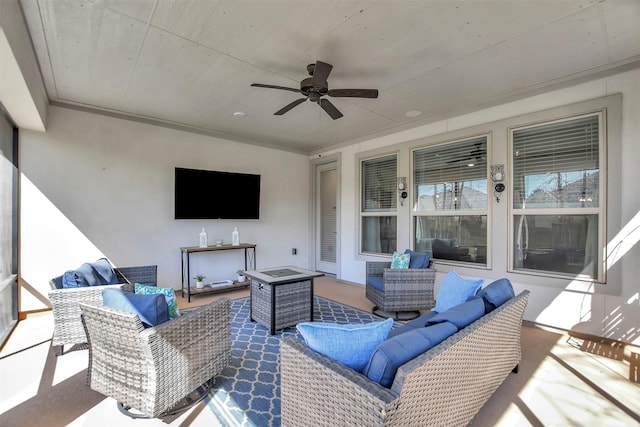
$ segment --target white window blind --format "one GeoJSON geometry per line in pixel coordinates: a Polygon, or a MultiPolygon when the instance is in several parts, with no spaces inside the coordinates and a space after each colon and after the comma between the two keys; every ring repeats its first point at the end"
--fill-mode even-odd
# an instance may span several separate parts
{"type": "Polygon", "coordinates": [[[479,179],[486,179],[487,173],[487,137],[482,137],[418,150],[413,154],[415,184],[432,184],[471,181],[479,179]]]}
{"type": "Polygon", "coordinates": [[[397,160],[395,155],[380,158],[365,160],[362,163],[362,212],[387,212],[396,210],[396,190],[397,160]]]}
{"type": "Polygon", "coordinates": [[[513,133],[513,181],[514,209],[598,206],[599,182],[599,114],[570,120],[516,130],[513,133]]]}
{"type": "Polygon", "coordinates": [[[487,137],[483,136],[470,139],[422,149],[414,151],[413,159],[414,169],[414,197],[416,201],[414,205],[416,211],[442,211],[487,210],[487,137]]]}

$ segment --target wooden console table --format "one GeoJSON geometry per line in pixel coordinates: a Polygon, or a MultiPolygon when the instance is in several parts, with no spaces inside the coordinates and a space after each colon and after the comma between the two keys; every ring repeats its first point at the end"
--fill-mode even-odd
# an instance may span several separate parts
{"type": "Polygon", "coordinates": [[[251,281],[239,282],[235,281],[231,284],[225,286],[211,287],[206,286],[201,289],[191,289],[190,282],[190,253],[211,252],[229,250],[235,250],[244,249],[244,270],[251,270],[256,268],[256,244],[242,243],[239,245],[235,245],[225,244],[227,245],[200,247],[199,246],[187,247],[181,247],[182,279],[182,298],[184,295],[186,286],[187,291],[188,303],[191,299],[191,295],[229,291],[235,289],[248,287],[251,281]],[[247,252],[250,248],[251,252],[247,252]]]}

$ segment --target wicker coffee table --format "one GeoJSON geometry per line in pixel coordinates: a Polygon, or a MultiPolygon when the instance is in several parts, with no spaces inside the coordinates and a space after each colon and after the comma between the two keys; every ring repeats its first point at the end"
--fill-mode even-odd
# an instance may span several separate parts
{"type": "Polygon", "coordinates": [[[315,272],[296,267],[288,266],[284,267],[268,268],[258,270],[246,271],[245,275],[251,280],[250,291],[250,318],[270,329],[272,336],[278,330],[295,325],[300,322],[313,321],[313,284],[314,278],[323,276],[323,273],[315,272]]]}

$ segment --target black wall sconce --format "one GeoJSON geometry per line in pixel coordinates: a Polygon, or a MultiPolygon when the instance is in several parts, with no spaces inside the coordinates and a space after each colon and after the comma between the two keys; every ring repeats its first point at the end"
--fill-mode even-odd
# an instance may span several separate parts
{"type": "Polygon", "coordinates": [[[407,181],[406,177],[397,177],[397,186],[399,201],[401,206],[403,206],[405,200],[408,196],[407,187],[406,181],[407,181]]]}
{"type": "Polygon", "coordinates": [[[494,185],[494,196],[498,204],[500,201],[501,193],[506,189],[504,182],[505,177],[504,170],[504,164],[499,164],[495,165],[491,165],[491,178],[494,185]]]}

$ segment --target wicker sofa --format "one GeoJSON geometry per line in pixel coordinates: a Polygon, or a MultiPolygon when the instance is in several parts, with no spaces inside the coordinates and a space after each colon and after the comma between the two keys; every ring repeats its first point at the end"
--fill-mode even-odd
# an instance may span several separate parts
{"type": "Polygon", "coordinates": [[[435,346],[401,366],[396,373],[391,388],[386,388],[363,375],[308,348],[306,344],[294,337],[283,338],[281,346],[281,401],[283,426],[334,426],[338,425],[393,426],[467,425],[494,392],[512,371],[516,372],[521,358],[521,346],[520,341],[522,320],[530,292],[523,291],[435,346]]]}
{"type": "Polygon", "coordinates": [[[58,356],[62,355],[64,346],[69,346],[87,343],[86,334],[80,318],[81,311],[78,303],[97,304],[102,304],[102,290],[106,288],[117,288],[133,292],[134,283],[143,283],[151,285],[157,285],[157,265],[152,265],[140,266],[114,268],[120,283],[113,285],[96,286],[66,289],[62,287],[62,275],[50,280],[51,290],[48,294],[52,309],[54,321],[53,346],[54,354],[58,356]]]}

